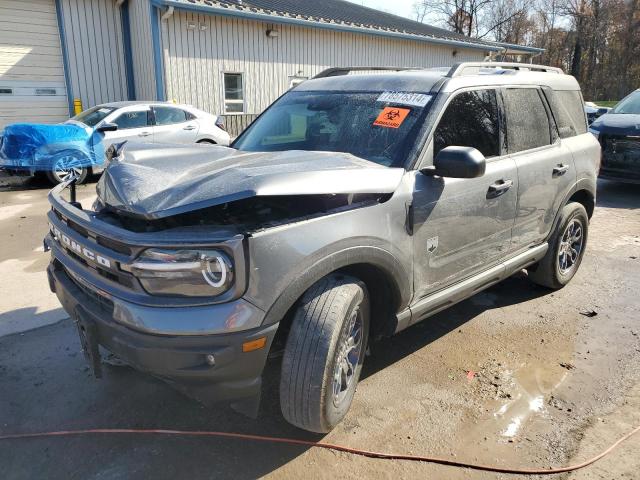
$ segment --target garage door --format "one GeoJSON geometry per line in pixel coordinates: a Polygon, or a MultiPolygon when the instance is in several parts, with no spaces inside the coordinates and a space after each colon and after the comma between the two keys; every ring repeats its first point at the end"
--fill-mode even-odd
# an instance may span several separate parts
{"type": "Polygon", "coordinates": [[[0,0],[0,130],[6,124],[20,122],[56,123],[68,119],[68,107],[64,77],[63,62],[54,0],[0,0]]]}

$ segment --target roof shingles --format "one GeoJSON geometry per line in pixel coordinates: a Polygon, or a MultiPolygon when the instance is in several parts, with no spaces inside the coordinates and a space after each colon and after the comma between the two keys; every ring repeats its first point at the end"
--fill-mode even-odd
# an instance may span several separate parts
{"type": "Polygon", "coordinates": [[[440,28],[342,0],[189,0],[176,0],[181,3],[212,7],[225,8],[231,10],[256,12],[274,16],[303,19],[323,23],[341,24],[349,26],[388,32],[394,32],[424,37],[468,43],[470,47],[486,47],[494,51],[499,44],[469,37],[440,28]]]}

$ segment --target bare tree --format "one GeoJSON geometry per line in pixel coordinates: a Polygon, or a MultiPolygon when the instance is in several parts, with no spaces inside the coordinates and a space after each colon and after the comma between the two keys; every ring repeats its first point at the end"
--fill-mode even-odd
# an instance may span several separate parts
{"type": "Polygon", "coordinates": [[[413,5],[415,19],[422,22],[428,16],[434,16],[439,22],[453,31],[468,36],[474,36],[480,38],[491,36],[497,38],[517,36],[516,31],[520,29],[528,20],[526,0],[420,0],[413,5]]]}
{"type": "Polygon", "coordinates": [[[443,24],[449,27],[454,32],[468,36],[478,36],[478,19],[491,4],[491,0],[420,0],[414,4],[414,11],[424,12],[421,17],[423,20],[427,14],[433,14],[443,24]]]}
{"type": "Polygon", "coordinates": [[[544,48],[545,52],[538,60],[543,63],[561,67],[576,77],[581,84],[585,97],[589,100],[608,99],[618,99],[634,88],[640,87],[640,0],[441,0],[420,0],[414,6],[415,18],[420,21],[435,19],[444,27],[461,34],[506,43],[529,45],[544,48]]]}

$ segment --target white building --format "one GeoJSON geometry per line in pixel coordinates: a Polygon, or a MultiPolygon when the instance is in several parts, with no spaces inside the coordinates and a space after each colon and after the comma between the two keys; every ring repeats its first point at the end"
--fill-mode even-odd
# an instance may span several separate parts
{"type": "Polygon", "coordinates": [[[540,49],[481,41],[399,17],[338,0],[28,0],[0,0],[0,126],[20,121],[47,123],[63,121],[74,111],[74,99],[78,99],[84,108],[109,101],[128,100],[171,100],[190,104],[213,113],[225,114],[231,130],[237,130],[291,86],[331,66],[448,66],[461,61],[481,61],[488,56],[507,52],[527,57],[540,53],[540,49]]]}

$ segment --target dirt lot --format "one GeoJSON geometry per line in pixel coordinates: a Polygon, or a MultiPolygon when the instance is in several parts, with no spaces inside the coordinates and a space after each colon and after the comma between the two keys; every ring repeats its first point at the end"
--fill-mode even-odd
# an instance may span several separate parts
{"type": "MultiPolygon", "coordinates": [[[[0,189],[0,336],[0,433],[102,427],[132,427],[230,431],[322,440],[356,447],[406,453],[436,455],[503,466],[540,467],[578,462],[596,453],[640,423],[640,191],[639,187],[600,182],[597,212],[592,220],[588,250],[580,270],[571,285],[555,294],[533,286],[521,274],[373,348],[351,411],[343,424],[326,437],[308,435],[283,422],[277,401],[277,360],[273,362],[266,384],[258,421],[238,415],[224,405],[209,410],[184,397],[161,382],[124,367],[105,366],[105,379],[94,381],[85,365],[73,326],[48,290],[44,272],[48,259],[41,249],[47,205],[45,185],[32,182],[0,189]]],[[[2,478],[253,478],[261,476],[284,478],[528,478],[471,471],[436,465],[369,459],[321,450],[235,440],[165,437],[97,436],[7,441],[0,443],[0,470],[2,478]]],[[[585,479],[640,478],[640,434],[599,463],[580,472],[560,477],[585,479]]],[[[86,202],[92,195],[92,183],[79,193],[86,202]]]]}

